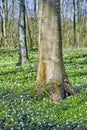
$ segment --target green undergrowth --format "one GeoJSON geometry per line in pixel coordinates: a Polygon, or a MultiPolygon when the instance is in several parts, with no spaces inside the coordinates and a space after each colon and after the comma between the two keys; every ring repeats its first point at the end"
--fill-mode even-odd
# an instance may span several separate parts
{"type": "Polygon", "coordinates": [[[81,95],[75,96],[71,96],[64,100],[59,104],[55,104],[51,99],[47,97],[40,100],[38,98],[35,94],[35,88],[34,90],[37,68],[37,51],[31,51],[29,55],[29,60],[30,60],[29,64],[24,65],[20,66],[15,66],[18,60],[18,55],[17,50],[11,49],[7,50],[3,49],[4,50],[0,50],[0,130],[87,130],[87,65],[86,67],[87,61],[87,52],[85,49],[76,51],[77,50],[65,50],[63,51],[64,55],[64,61],[69,78],[69,79],[73,86],[80,94],[81,95]]]}

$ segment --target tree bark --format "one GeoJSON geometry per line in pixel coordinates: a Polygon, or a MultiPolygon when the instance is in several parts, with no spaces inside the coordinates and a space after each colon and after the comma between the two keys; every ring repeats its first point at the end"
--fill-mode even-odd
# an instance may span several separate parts
{"type": "Polygon", "coordinates": [[[19,21],[18,25],[19,39],[19,62],[16,64],[19,65],[28,63],[28,52],[26,40],[26,28],[25,15],[25,0],[20,0],[20,4],[19,8],[20,6],[19,13],[19,21]]]}
{"type": "Polygon", "coordinates": [[[28,1],[26,0],[26,12],[25,10],[26,14],[26,24],[27,30],[26,30],[28,33],[28,37],[29,49],[32,50],[33,48],[33,43],[31,33],[30,24],[29,26],[28,14],[29,16],[28,11],[28,1]]]}
{"type": "Polygon", "coordinates": [[[76,48],[76,43],[77,45],[76,40],[76,5],[75,0],[73,0],[73,6],[74,10],[73,23],[73,29],[74,41],[74,45],[76,48]]]}
{"type": "Polygon", "coordinates": [[[8,22],[8,0],[6,0],[6,19],[5,17],[6,21],[6,25],[8,22]]]}
{"type": "Polygon", "coordinates": [[[38,94],[42,93],[43,91],[46,92],[46,91],[49,92],[49,96],[57,103],[61,101],[62,99],[66,97],[66,93],[68,93],[68,91],[67,90],[68,89],[71,95],[71,93],[74,93],[69,89],[71,88],[70,84],[67,84],[65,80],[65,78],[68,82],[68,79],[66,75],[64,66],[63,61],[62,46],[62,42],[61,25],[60,7],[60,1],[56,0],[39,0],[40,12],[39,11],[40,16],[39,25],[39,52],[38,67],[36,83],[36,87],[37,93],[38,94]],[[66,88],[67,85],[67,89],[66,88]]]}
{"type": "Polygon", "coordinates": [[[81,1],[77,0],[77,16],[78,22],[80,19],[80,2],[81,1]]]}
{"type": "Polygon", "coordinates": [[[6,19],[5,14],[5,2],[6,1],[2,0],[2,39],[1,43],[2,41],[1,45],[4,46],[5,42],[6,34],[6,24],[5,17],[6,19]]]}
{"type": "Polygon", "coordinates": [[[34,0],[34,18],[36,18],[36,0],[34,0]]]}

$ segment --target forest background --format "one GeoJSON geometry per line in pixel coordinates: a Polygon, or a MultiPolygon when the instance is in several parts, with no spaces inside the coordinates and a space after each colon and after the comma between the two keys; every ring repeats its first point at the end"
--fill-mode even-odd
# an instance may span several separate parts
{"type": "Polygon", "coordinates": [[[19,7],[19,0],[0,0],[0,129],[3,130],[61,130],[87,130],[87,47],[87,0],[61,0],[61,15],[62,33],[63,53],[64,63],[69,80],[75,90],[80,95],[74,95],[69,97],[64,100],[59,104],[54,103],[52,99],[49,96],[48,91],[40,95],[39,98],[35,95],[36,91],[35,90],[35,84],[37,72],[38,54],[38,22],[39,18],[38,9],[39,11],[38,4],[38,0],[26,0],[26,38],[28,49],[29,63],[20,66],[16,66],[19,57],[18,53],[19,45],[18,29],[19,7]],[[3,6],[2,1],[6,3],[3,6]],[[4,14],[3,12],[3,8],[4,6],[4,14]]]}

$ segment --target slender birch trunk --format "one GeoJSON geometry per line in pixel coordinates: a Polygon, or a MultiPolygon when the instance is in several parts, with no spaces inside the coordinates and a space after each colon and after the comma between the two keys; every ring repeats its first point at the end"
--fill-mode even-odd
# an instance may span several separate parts
{"type": "Polygon", "coordinates": [[[6,20],[5,13],[5,2],[6,1],[2,0],[2,45],[6,44],[5,43],[6,31],[6,23],[5,18],[6,20]]]}
{"type": "Polygon", "coordinates": [[[25,15],[25,0],[20,0],[19,5],[20,3],[19,8],[20,6],[19,13],[19,21],[18,25],[19,39],[19,62],[16,64],[19,65],[28,63],[28,52],[26,40],[26,28],[25,15]]]}

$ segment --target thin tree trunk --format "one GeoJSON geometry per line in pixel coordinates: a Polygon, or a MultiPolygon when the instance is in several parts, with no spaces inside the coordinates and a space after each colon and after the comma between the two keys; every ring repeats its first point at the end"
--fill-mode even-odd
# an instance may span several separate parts
{"type": "Polygon", "coordinates": [[[14,0],[12,0],[12,20],[14,17],[14,0]]]}
{"type": "Polygon", "coordinates": [[[8,0],[6,0],[6,25],[8,22],[8,0]]]}
{"type": "Polygon", "coordinates": [[[76,48],[76,11],[75,7],[76,9],[75,0],[73,0],[73,6],[74,10],[73,23],[73,28],[74,40],[74,45],[76,48]]]}
{"type": "Polygon", "coordinates": [[[81,1],[77,0],[77,16],[78,22],[80,19],[80,2],[81,1]]]}
{"type": "Polygon", "coordinates": [[[34,0],[34,18],[36,18],[36,0],[34,0]]]}
{"type": "Polygon", "coordinates": [[[27,5],[28,1],[26,0],[26,23],[28,34],[29,46],[30,50],[34,49],[33,48],[33,43],[31,34],[31,30],[29,25],[28,16],[28,3],[27,5]]]}
{"type": "Polygon", "coordinates": [[[6,19],[5,14],[5,2],[6,1],[2,0],[2,45],[6,44],[5,43],[6,33],[6,26],[5,17],[6,19]]]}
{"type": "Polygon", "coordinates": [[[16,64],[19,65],[28,63],[28,52],[26,40],[26,28],[25,15],[25,0],[20,0],[20,8],[19,12],[20,10],[19,15],[19,21],[18,25],[19,39],[19,62],[16,64]]]}
{"type": "MultiPolygon", "coordinates": [[[[11,20],[11,25],[14,26],[13,23],[14,25],[14,0],[12,0],[12,8],[11,15],[12,13],[11,20]]],[[[14,43],[13,30],[12,28],[11,30],[11,38],[12,46],[14,47],[15,46],[14,43]]]]}

